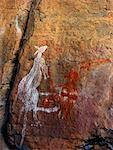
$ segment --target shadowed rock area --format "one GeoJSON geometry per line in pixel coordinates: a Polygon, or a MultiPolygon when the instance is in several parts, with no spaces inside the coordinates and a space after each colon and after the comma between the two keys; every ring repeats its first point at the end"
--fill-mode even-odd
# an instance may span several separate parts
{"type": "Polygon", "coordinates": [[[39,0],[1,0],[0,4],[0,84],[0,129],[1,127],[0,142],[1,150],[13,149],[28,150],[88,150],[92,149],[97,150],[113,150],[113,1],[111,0],[39,0]],[[40,62],[36,61],[36,57],[39,53],[39,47],[43,46],[47,45],[47,50],[42,54],[42,58],[40,62]],[[29,76],[24,82],[23,90],[20,88],[22,96],[19,97],[18,92],[20,81],[29,74],[29,76]],[[43,71],[44,66],[48,66],[46,72],[48,75],[46,79],[44,76],[43,71]],[[36,98],[36,93],[38,98],[35,102],[35,111],[32,103],[36,98]],[[35,63],[36,70],[31,71],[35,63]],[[36,85],[39,79],[40,84],[36,85]],[[36,55],[36,50],[38,50],[36,55]]]}

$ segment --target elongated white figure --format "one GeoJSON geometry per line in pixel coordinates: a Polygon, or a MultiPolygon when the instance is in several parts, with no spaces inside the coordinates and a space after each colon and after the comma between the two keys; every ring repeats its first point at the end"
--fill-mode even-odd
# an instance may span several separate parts
{"type": "Polygon", "coordinates": [[[42,74],[44,77],[44,79],[47,79],[48,75],[47,66],[46,66],[44,58],[42,58],[43,51],[44,52],[47,48],[47,46],[43,46],[39,48],[38,49],[38,53],[35,59],[34,58],[34,62],[33,66],[30,71],[20,82],[18,88],[18,98],[21,99],[24,105],[24,109],[21,110],[25,110],[23,111],[27,112],[32,110],[33,112],[33,116],[35,116],[37,111],[37,106],[39,99],[39,94],[37,88],[39,86],[42,79],[42,74]]]}
{"type": "Polygon", "coordinates": [[[16,28],[18,35],[19,33],[21,37],[22,33],[20,26],[19,28],[18,16],[16,16],[15,23],[16,28]]]}
{"type": "Polygon", "coordinates": [[[18,99],[22,100],[23,104],[23,106],[22,106],[19,118],[21,117],[23,111],[24,113],[25,111],[24,123],[22,131],[22,137],[21,141],[20,146],[22,145],[24,140],[26,127],[27,118],[27,114],[29,111],[33,111],[33,118],[38,122],[36,113],[39,111],[45,112],[47,113],[56,112],[60,109],[56,106],[52,108],[48,108],[40,107],[37,106],[39,101],[39,93],[37,89],[41,82],[43,76],[45,80],[46,79],[48,78],[48,69],[44,59],[42,56],[42,55],[45,51],[47,48],[47,46],[37,47],[38,46],[34,47],[38,49],[35,53],[36,57],[34,60],[33,66],[32,67],[30,71],[20,82],[18,88],[18,99]]]}

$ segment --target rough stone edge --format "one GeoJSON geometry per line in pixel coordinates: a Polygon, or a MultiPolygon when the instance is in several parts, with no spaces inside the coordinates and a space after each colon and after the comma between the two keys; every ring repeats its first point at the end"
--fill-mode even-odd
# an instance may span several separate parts
{"type": "Polygon", "coordinates": [[[34,15],[34,11],[39,5],[41,1],[42,0],[33,0],[31,3],[30,9],[28,11],[27,17],[25,23],[25,24],[22,36],[19,43],[19,48],[16,50],[15,57],[9,61],[9,65],[11,65],[12,66],[10,71],[8,73],[7,71],[7,76],[11,78],[9,78],[9,83],[7,83],[7,86],[4,90],[4,84],[1,85],[1,92],[2,94],[2,90],[4,94],[2,98],[1,97],[1,102],[3,102],[3,106],[4,116],[3,120],[0,121],[1,127],[2,125],[1,130],[1,132],[5,142],[8,146],[8,147],[12,149],[13,148],[8,139],[8,125],[10,121],[10,100],[9,100],[12,89],[18,72],[19,70],[19,65],[20,67],[19,61],[24,51],[25,46],[29,39],[32,35],[33,34],[34,20],[35,20],[34,15]]]}

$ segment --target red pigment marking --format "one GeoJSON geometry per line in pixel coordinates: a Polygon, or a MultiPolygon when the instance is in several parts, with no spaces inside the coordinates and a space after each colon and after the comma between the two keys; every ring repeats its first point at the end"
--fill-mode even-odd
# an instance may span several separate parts
{"type": "Polygon", "coordinates": [[[71,111],[73,107],[73,105],[76,101],[78,93],[77,89],[76,88],[76,84],[79,78],[79,76],[77,72],[73,67],[71,70],[65,77],[67,79],[67,83],[63,85],[61,95],[61,102],[60,100],[61,106],[61,115],[63,115],[63,118],[66,120],[70,119],[71,115],[71,111]]]}
{"type": "MultiPolygon", "coordinates": [[[[78,93],[76,86],[77,82],[79,78],[79,76],[76,70],[72,68],[71,70],[65,77],[67,81],[66,83],[61,85],[62,86],[58,86],[62,88],[61,95],[58,94],[56,90],[54,80],[51,79],[50,82],[50,87],[49,92],[53,94],[51,95],[49,95],[44,98],[43,97],[42,103],[43,107],[49,107],[57,105],[60,105],[60,117],[66,120],[69,120],[71,116],[71,111],[75,102],[76,102],[78,93]]],[[[49,71],[49,77],[51,74],[50,69],[49,71]]]]}
{"type": "Polygon", "coordinates": [[[77,97],[77,90],[76,93],[74,89],[74,91],[70,93],[68,90],[69,89],[63,88],[62,90],[60,103],[61,109],[61,116],[62,114],[61,118],[62,117],[66,120],[70,119],[71,115],[71,111],[73,107],[73,105],[76,101],[77,97]],[[66,97],[66,101],[65,99],[66,97]]]}
{"type": "Polygon", "coordinates": [[[95,64],[98,63],[102,63],[111,62],[111,60],[109,59],[98,59],[96,60],[92,60],[94,61],[89,60],[88,62],[82,62],[81,65],[80,69],[85,69],[89,70],[90,67],[92,67],[90,66],[95,64]]]}
{"type": "MultiPolygon", "coordinates": [[[[50,81],[49,79],[50,85],[50,87],[48,91],[49,92],[53,94],[46,96],[47,97],[43,98],[42,103],[43,107],[51,107],[56,105],[60,105],[60,117],[66,120],[70,120],[71,116],[71,112],[74,104],[75,104],[78,97],[77,83],[79,79],[79,75],[77,71],[73,68],[65,75],[65,79],[68,81],[66,83],[59,86],[61,88],[62,88],[61,94],[60,96],[58,92],[57,94],[55,83],[54,80],[51,79],[51,72],[49,68],[49,73],[50,81]]],[[[109,59],[99,59],[91,61],[90,61],[86,63],[84,62],[81,63],[81,68],[86,69],[84,68],[89,69],[89,67],[93,64],[100,63],[111,62],[111,60],[109,59]]]]}
{"type": "Polygon", "coordinates": [[[55,83],[53,79],[51,79],[51,72],[49,67],[48,72],[48,74],[50,79],[49,80],[49,84],[50,86],[48,90],[48,93],[51,93],[51,95],[49,95],[43,98],[42,100],[42,104],[40,104],[44,106],[42,107],[46,107],[44,108],[49,107],[50,107],[58,103],[59,101],[59,96],[55,88],[55,83]]]}

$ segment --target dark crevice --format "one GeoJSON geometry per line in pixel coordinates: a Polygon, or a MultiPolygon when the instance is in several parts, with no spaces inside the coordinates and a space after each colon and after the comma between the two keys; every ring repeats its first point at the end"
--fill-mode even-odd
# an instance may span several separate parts
{"type": "Polygon", "coordinates": [[[84,141],[85,144],[80,147],[81,150],[94,150],[95,148],[95,146],[97,146],[101,148],[103,148],[107,150],[113,150],[113,130],[112,132],[108,129],[104,129],[104,130],[106,133],[106,135],[110,135],[108,136],[104,136],[96,134],[93,135],[92,134],[90,138],[84,141]],[[111,138],[110,136],[111,135],[111,138]]]}
{"type": "Polygon", "coordinates": [[[28,12],[28,13],[25,26],[24,29],[22,37],[20,41],[19,49],[18,54],[19,52],[19,59],[21,57],[26,43],[32,35],[33,34],[34,24],[34,19],[35,21],[34,14],[35,12],[34,11],[38,6],[40,4],[41,0],[36,0],[32,1],[30,9],[28,12]]]}
{"type": "MultiPolygon", "coordinates": [[[[32,36],[34,27],[34,22],[35,20],[34,15],[34,11],[39,4],[40,4],[41,0],[33,0],[31,4],[30,11],[29,9],[28,13],[24,29],[22,37],[20,41],[19,48],[17,51],[17,52],[14,59],[13,59],[11,63],[13,64],[12,75],[10,81],[10,85],[9,83],[10,88],[6,90],[8,91],[7,92],[3,100],[4,102],[5,100],[5,112],[3,125],[1,131],[2,134],[4,138],[5,143],[8,145],[9,149],[13,150],[14,148],[14,150],[19,149],[13,142],[14,142],[14,138],[11,142],[8,134],[10,129],[11,131],[13,127],[11,127],[11,123],[10,122],[11,118],[10,105],[11,107],[10,99],[10,95],[12,91],[13,87],[17,74],[19,71],[20,66],[19,61],[24,51],[25,46],[30,37],[32,36]]],[[[22,149],[24,150],[24,148],[23,147],[19,148],[22,150],[22,149]]]]}

